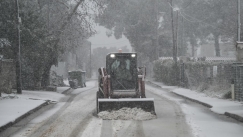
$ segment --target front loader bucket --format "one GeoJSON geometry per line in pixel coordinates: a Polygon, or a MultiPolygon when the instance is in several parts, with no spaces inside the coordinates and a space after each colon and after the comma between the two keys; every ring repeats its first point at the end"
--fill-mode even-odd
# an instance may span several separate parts
{"type": "Polygon", "coordinates": [[[127,98],[113,99],[109,99],[99,98],[98,101],[97,105],[97,109],[98,113],[102,111],[107,111],[118,110],[124,107],[132,108],[136,108],[135,107],[143,109],[145,111],[150,112],[154,114],[155,114],[154,99],[152,98],[127,98]]]}

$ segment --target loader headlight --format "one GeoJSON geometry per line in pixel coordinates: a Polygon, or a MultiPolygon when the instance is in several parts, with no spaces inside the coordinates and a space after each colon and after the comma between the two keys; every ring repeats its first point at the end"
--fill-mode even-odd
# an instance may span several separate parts
{"type": "Polygon", "coordinates": [[[111,59],[112,58],[115,58],[115,54],[110,54],[111,59]]]}
{"type": "Polygon", "coordinates": [[[136,54],[131,54],[131,57],[136,57],[136,54]]]}

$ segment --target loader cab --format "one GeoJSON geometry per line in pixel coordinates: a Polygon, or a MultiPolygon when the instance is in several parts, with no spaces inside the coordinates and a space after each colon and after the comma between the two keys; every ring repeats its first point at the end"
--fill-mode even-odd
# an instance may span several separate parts
{"type": "Polygon", "coordinates": [[[137,88],[137,54],[135,53],[111,53],[106,56],[106,67],[108,75],[110,75],[111,81],[111,90],[136,90],[137,88]]]}

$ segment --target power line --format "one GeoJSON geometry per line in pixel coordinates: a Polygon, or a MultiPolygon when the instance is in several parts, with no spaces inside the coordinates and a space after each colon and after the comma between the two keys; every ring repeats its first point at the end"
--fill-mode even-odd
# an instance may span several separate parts
{"type": "Polygon", "coordinates": [[[168,2],[170,6],[173,10],[177,10],[175,9],[179,10],[177,9],[182,10],[184,10],[190,6],[192,4],[193,0],[191,0],[190,3],[183,8],[176,8],[172,6],[170,2],[168,2]]]}
{"type": "Polygon", "coordinates": [[[186,20],[193,23],[197,22],[199,21],[193,21],[184,16],[181,12],[179,12],[182,17],[186,20]]]}
{"type": "Polygon", "coordinates": [[[198,23],[202,23],[212,27],[223,31],[230,34],[232,34],[235,35],[235,33],[232,32],[229,32],[229,31],[225,30],[218,27],[205,22],[203,20],[199,20],[200,19],[195,18],[186,14],[184,12],[180,12],[180,15],[182,15],[183,18],[186,19],[187,21],[194,22],[195,23],[195,21],[188,20],[185,16],[187,16],[197,21],[198,23]],[[185,15],[184,17],[183,14],[185,15]],[[182,14],[182,13],[184,13],[182,14]]]}
{"type": "Polygon", "coordinates": [[[188,3],[190,4],[188,4],[182,9],[180,10],[184,10],[191,5],[194,0],[192,0],[188,3]]]}
{"type": "MultiPolygon", "coordinates": [[[[200,20],[191,16],[190,16],[186,14],[182,11],[184,9],[177,9],[182,17],[186,20],[193,23],[203,23],[214,28],[218,29],[230,34],[235,35],[237,35],[235,33],[227,31],[227,30],[222,29],[218,27],[205,22],[203,21],[205,20],[200,20]],[[191,20],[184,16],[187,16],[191,18],[192,19],[193,19],[195,20],[191,20]]],[[[176,10],[176,8],[174,8],[168,1],[169,6],[174,10],[176,10]]]]}

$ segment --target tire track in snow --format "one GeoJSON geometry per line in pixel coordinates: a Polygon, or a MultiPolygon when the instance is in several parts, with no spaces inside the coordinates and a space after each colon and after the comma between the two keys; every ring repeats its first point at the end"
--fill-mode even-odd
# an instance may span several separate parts
{"type": "Polygon", "coordinates": [[[81,132],[81,136],[84,130],[85,130],[92,119],[92,115],[88,114],[90,115],[88,115],[81,121],[80,122],[72,132],[69,136],[70,137],[75,137],[79,135],[81,132]]]}
{"type": "Polygon", "coordinates": [[[120,136],[122,137],[126,136],[141,137],[145,137],[145,135],[143,129],[143,125],[142,127],[143,122],[141,121],[131,121],[130,125],[126,128],[125,127],[125,132],[120,136]]]}
{"type": "MultiPolygon", "coordinates": [[[[48,130],[41,135],[41,137],[51,136],[66,137],[68,136],[73,137],[77,136],[77,135],[85,129],[92,117],[91,112],[92,114],[92,110],[90,110],[93,101],[94,103],[95,99],[91,99],[93,100],[90,100],[84,104],[81,104],[86,107],[80,111],[80,115],[81,116],[76,116],[78,115],[72,116],[72,115],[79,113],[78,110],[76,112],[72,111],[69,111],[74,109],[73,108],[69,108],[74,106],[67,107],[66,110],[68,111],[66,113],[64,110],[60,115],[51,125],[48,130]],[[84,112],[85,113],[81,113],[82,112],[84,112]],[[67,109],[71,109],[69,110],[68,110],[67,109]],[[70,134],[72,135],[69,135],[70,134]]],[[[72,103],[73,102],[69,103],[72,104],[72,103]]]]}
{"type": "Polygon", "coordinates": [[[143,126],[143,122],[141,121],[136,121],[136,127],[137,125],[136,132],[136,136],[139,137],[145,137],[143,126]]]}
{"type": "Polygon", "coordinates": [[[101,135],[102,124],[102,120],[96,117],[92,117],[92,119],[88,124],[88,125],[83,132],[82,132],[78,135],[76,136],[79,137],[100,137],[101,135]]]}
{"type": "Polygon", "coordinates": [[[133,137],[145,137],[143,126],[143,122],[142,121],[128,120],[102,120],[101,137],[133,137]]]}
{"type": "Polygon", "coordinates": [[[155,111],[157,115],[157,119],[155,120],[147,121],[143,121],[143,125],[146,130],[145,131],[145,135],[156,136],[161,136],[162,134],[165,136],[172,136],[189,137],[193,136],[192,134],[190,125],[187,124],[186,120],[185,115],[180,106],[181,101],[183,101],[173,94],[154,87],[148,85],[146,88],[147,93],[147,97],[151,97],[154,98],[155,107],[155,111]]]}
{"type": "MultiPolygon", "coordinates": [[[[73,100],[79,95],[91,90],[95,88],[96,87],[92,87],[92,88],[79,92],[81,93],[75,94],[71,94],[73,90],[74,89],[70,89],[72,90],[66,93],[71,97],[65,99],[65,98],[61,101],[66,101],[65,105],[64,105],[54,114],[48,119],[43,122],[42,123],[39,128],[35,128],[37,129],[28,136],[30,137],[43,136],[43,137],[49,134],[50,133],[54,132],[56,127],[60,126],[58,125],[53,125],[53,123],[58,122],[56,123],[61,122],[60,118],[63,114],[66,109],[71,105],[73,100]]],[[[87,104],[93,104],[90,102],[94,102],[94,99],[92,100],[87,104]]]]}
{"type": "Polygon", "coordinates": [[[101,137],[111,137],[112,135],[112,121],[110,120],[102,120],[102,126],[101,133],[101,137]]]}

